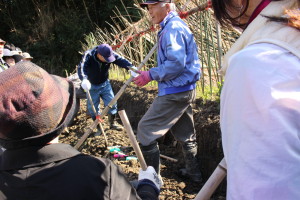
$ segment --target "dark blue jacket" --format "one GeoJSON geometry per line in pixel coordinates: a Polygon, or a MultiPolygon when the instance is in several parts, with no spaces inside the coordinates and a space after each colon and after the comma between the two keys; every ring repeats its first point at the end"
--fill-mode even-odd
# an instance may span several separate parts
{"type": "MultiPolygon", "coordinates": [[[[109,75],[108,71],[111,63],[104,62],[100,61],[97,57],[97,47],[93,48],[95,49],[87,50],[83,56],[81,61],[78,66],[78,75],[81,80],[85,78],[87,78],[91,83],[92,84],[96,84],[96,85],[100,84],[104,82],[108,79],[109,75]]],[[[114,56],[115,56],[116,60],[112,63],[117,65],[128,70],[128,66],[132,66],[132,63],[131,63],[126,59],[119,55],[115,52],[113,52],[114,56]]]]}

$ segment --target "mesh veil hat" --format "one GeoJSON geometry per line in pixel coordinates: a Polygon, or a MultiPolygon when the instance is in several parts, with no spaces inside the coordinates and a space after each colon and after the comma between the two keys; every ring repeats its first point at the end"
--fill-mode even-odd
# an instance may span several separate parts
{"type": "Polygon", "coordinates": [[[33,63],[26,61],[18,63],[14,66],[0,73],[0,145],[7,149],[11,149],[22,148],[30,146],[43,146],[52,140],[60,134],[71,120],[74,114],[75,102],[75,89],[72,83],[61,77],[49,74],[44,70],[33,63]]]}
{"type": "Polygon", "coordinates": [[[147,5],[152,4],[161,3],[159,2],[166,3],[172,3],[175,1],[171,0],[146,0],[145,2],[141,3],[140,2],[140,6],[144,8],[145,7],[147,7],[147,5]]]}

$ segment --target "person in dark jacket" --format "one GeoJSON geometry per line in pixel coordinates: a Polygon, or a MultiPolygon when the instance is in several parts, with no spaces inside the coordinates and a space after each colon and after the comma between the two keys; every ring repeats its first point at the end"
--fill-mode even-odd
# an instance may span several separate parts
{"type": "MultiPolygon", "coordinates": [[[[85,91],[89,91],[94,105],[97,112],[98,113],[100,109],[100,96],[103,101],[106,107],[113,98],[114,98],[114,94],[109,80],[109,68],[112,63],[122,68],[128,69],[134,66],[129,61],[116,53],[112,49],[108,44],[102,44],[90,50],[86,51],[78,67],[78,73],[79,77],[82,82],[81,86],[85,91]]],[[[120,130],[124,129],[115,121],[117,112],[117,103],[111,107],[108,113],[109,124],[111,129],[120,130]]],[[[96,117],[93,111],[92,106],[88,100],[87,102],[88,110],[94,121],[96,117]]]]}
{"type": "Polygon", "coordinates": [[[139,175],[138,188],[134,189],[120,170],[114,163],[107,159],[98,158],[80,153],[68,144],[51,143],[64,129],[74,114],[75,96],[75,90],[73,84],[66,79],[53,75],[48,74],[45,70],[30,62],[24,61],[0,73],[0,145],[6,149],[0,157],[0,200],[17,200],[21,199],[40,200],[86,200],[131,199],[158,199],[159,192],[161,185],[153,167],[148,167],[146,171],[141,170],[139,175]]]}

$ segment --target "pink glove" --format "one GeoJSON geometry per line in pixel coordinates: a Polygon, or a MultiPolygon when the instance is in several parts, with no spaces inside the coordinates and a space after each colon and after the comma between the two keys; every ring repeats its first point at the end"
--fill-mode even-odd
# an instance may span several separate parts
{"type": "Polygon", "coordinates": [[[133,79],[133,80],[136,85],[141,87],[145,85],[151,81],[152,81],[152,79],[150,75],[150,72],[148,71],[137,71],[140,75],[137,77],[133,79]]]}

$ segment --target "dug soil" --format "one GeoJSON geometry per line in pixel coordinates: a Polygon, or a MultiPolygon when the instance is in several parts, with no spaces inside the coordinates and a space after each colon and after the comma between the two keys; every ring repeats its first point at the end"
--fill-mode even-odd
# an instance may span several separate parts
{"type": "MultiPolygon", "coordinates": [[[[219,125],[219,102],[207,101],[203,102],[201,99],[197,99],[194,108],[194,113],[195,127],[197,135],[198,147],[198,155],[199,163],[203,177],[203,184],[196,184],[185,178],[178,176],[178,170],[184,166],[184,161],[179,144],[175,142],[171,134],[167,133],[164,138],[159,139],[159,147],[162,155],[168,156],[177,160],[177,162],[162,158],[161,173],[164,184],[161,189],[160,200],[185,200],[194,199],[201,188],[223,157],[219,125]]],[[[153,101],[157,93],[156,89],[152,88],[139,88],[130,84],[118,101],[118,110],[125,110],[133,130],[135,132],[139,121],[153,101]]],[[[137,179],[140,165],[136,159],[126,160],[123,158],[114,158],[112,153],[107,150],[103,135],[96,136],[92,133],[80,149],[81,152],[87,154],[100,157],[105,157],[112,160],[116,164],[120,166],[129,180],[133,180],[137,179]]],[[[86,100],[81,98],[79,111],[71,126],[62,133],[60,137],[60,142],[69,144],[75,146],[78,141],[81,137],[89,128],[93,121],[87,114],[86,109],[86,100]]],[[[121,152],[130,156],[136,156],[133,149],[126,131],[121,131],[109,130],[107,117],[104,117],[103,125],[108,142],[108,146],[119,146],[121,152]]],[[[226,186],[224,180],[211,198],[214,200],[223,200],[225,195],[226,186]]],[[[116,94],[124,83],[116,81],[110,81],[116,94]]],[[[119,118],[118,123],[123,124],[119,118]]]]}

